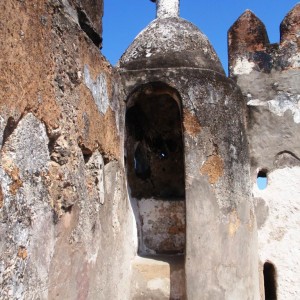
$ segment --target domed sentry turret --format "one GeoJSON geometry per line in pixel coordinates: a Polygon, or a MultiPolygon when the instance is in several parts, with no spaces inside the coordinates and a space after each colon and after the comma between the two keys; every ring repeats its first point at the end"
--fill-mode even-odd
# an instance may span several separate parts
{"type": "Polygon", "coordinates": [[[207,38],[195,25],[179,17],[158,18],[151,23],[147,28],[140,33],[121,58],[119,62],[119,67],[129,70],[136,70],[148,68],[189,67],[201,68],[215,71],[224,74],[222,66],[215,52],[207,38]]]}
{"type": "Polygon", "coordinates": [[[245,107],[242,94],[234,82],[226,77],[217,55],[204,34],[194,25],[178,16],[179,0],[157,0],[157,18],[139,34],[120,59],[118,68],[122,81],[126,104],[125,121],[125,162],[129,194],[135,218],[138,240],[137,259],[133,262],[131,298],[158,299],[259,299],[258,264],[256,238],[256,224],[251,200],[248,146],[245,130],[245,107]],[[154,282],[160,282],[159,286],[152,287],[154,282]]]}

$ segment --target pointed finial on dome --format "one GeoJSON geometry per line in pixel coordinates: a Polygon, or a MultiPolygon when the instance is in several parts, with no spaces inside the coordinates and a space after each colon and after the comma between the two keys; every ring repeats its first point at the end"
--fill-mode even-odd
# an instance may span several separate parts
{"type": "Polygon", "coordinates": [[[156,2],[156,17],[159,18],[178,17],[179,17],[179,0],[151,0],[152,2],[156,2]]]}

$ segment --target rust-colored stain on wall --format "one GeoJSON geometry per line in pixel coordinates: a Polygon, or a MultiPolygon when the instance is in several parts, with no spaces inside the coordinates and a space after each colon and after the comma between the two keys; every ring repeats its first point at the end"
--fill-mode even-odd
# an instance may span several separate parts
{"type": "Polygon", "coordinates": [[[196,136],[201,130],[201,127],[199,122],[196,116],[190,112],[186,110],[184,112],[183,123],[184,129],[188,134],[192,136],[196,136]]]}
{"type": "Polygon", "coordinates": [[[256,222],[253,210],[251,208],[250,213],[250,217],[248,223],[248,227],[249,231],[250,231],[252,232],[254,228],[255,224],[255,220],[256,222]]]}
{"type": "Polygon", "coordinates": [[[1,29],[1,41],[6,41],[1,43],[1,52],[2,56],[1,67],[2,71],[0,75],[1,88],[0,93],[0,105],[2,116],[6,114],[17,119],[25,112],[29,111],[33,111],[39,119],[43,120],[51,127],[56,128],[59,123],[58,119],[61,111],[55,100],[54,86],[55,70],[55,59],[53,50],[56,42],[51,31],[52,17],[49,13],[45,1],[32,2],[16,1],[0,2],[1,17],[0,25],[1,29]],[[48,16],[47,22],[42,25],[40,16],[47,16],[48,16]]]}
{"type": "Polygon", "coordinates": [[[185,244],[185,205],[183,200],[177,201],[173,201],[149,199],[143,199],[138,202],[141,220],[143,225],[142,228],[142,232],[143,246],[146,248],[156,252],[156,254],[174,254],[183,253],[185,244]]]}
{"type": "Polygon", "coordinates": [[[229,234],[232,238],[235,235],[239,228],[241,223],[236,210],[232,211],[229,217],[230,219],[229,225],[228,228],[229,234]]]}
{"type": "Polygon", "coordinates": [[[24,260],[26,259],[28,255],[27,250],[25,247],[21,246],[20,246],[18,250],[17,256],[20,258],[24,260]]]}
{"type": "Polygon", "coordinates": [[[0,209],[3,207],[4,203],[4,197],[1,185],[0,188],[0,209]]]}
{"type": "Polygon", "coordinates": [[[206,175],[209,177],[209,182],[214,185],[223,174],[224,167],[224,163],[220,155],[213,155],[211,156],[210,156],[201,168],[200,171],[201,174],[206,175]]]}
{"type": "Polygon", "coordinates": [[[7,174],[11,177],[12,181],[9,188],[10,192],[12,195],[16,195],[16,194],[19,189],[19,188],[23,186],[23,183],[19,175],[19,170],[10,159],[4,158],[3,159],[2,164],[3,168],[7,174]]]}

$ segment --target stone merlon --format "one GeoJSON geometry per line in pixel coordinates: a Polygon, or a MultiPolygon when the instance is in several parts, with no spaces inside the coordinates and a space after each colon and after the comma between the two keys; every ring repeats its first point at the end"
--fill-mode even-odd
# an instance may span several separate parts
{"type": "Polygon", "coordinates": [[[269,40],[267,32],[265,26],[261,20],[252,12],[250,10],[246,10],[231,27],[228,32],[229,52],[232,57],[237,54],[241,54],[244,52],[249,52],[261,50],[265,50],[266,46],[269,44],[269,40]]]}
{"type": "Polygon", "coordinates": [[[228,32],[229,67],[230,76],[233,77],[238,75],[249,74],[254,70],[265,73],[269,73],[273,70],[285,70],[298,68],[300,66],[298,50],[299,48],[300,26],[300,4],[297,4],[287,15],[281,23],[280,28],[281,39],[280,44],[270,44],[267,32],[265,26],[261,20],[254,14],[250,10],[246,10],[231,27],[228,32]]]}
{"type": "Polygon", "coordinates": [[[285,41],[299,41],[300,33],[300,3],[299,3],[295,5],[295,6],[286,16],[282,22],[280,26],[280,38],[282,44],[285,41]]]}

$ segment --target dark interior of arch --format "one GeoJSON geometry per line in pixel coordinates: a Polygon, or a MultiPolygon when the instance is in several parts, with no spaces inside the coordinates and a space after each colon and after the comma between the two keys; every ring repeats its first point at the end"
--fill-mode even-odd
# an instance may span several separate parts
{"type": "Polygon", "coordinates": [[[275,300],[277,299],[276,286],[276,272],[275,268],[273,264],[269,262],[265,262],[263,271],[264,277],[264,282],[265,296],[265,300],[275,300]]]}
{"type": "Polygon", "coordinates": [[[184,156],[181,123],[181,116],[179,106],[175,100],[167,93],[152,93],[142,92],[134,99],[134,105],[127,109],[126,116],[126,123],[127,137],[126,141],[127,159],[127,175],[132,197],[139,199],[144,198],[151,198],[173,200],[185,198],[184,171],[184,156]]]}

